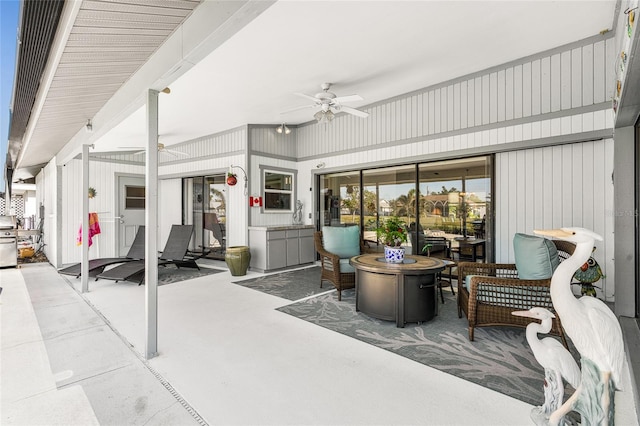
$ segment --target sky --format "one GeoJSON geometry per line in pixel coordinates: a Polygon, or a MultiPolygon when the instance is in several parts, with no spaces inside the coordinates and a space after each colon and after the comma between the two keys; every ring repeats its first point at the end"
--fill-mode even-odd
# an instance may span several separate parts
{"type": "Polygon", "coordinates": [[[9,110],[13,88],[13,81],[14,77],[17,33],[19,9],[19,0],[0,0],[0,164],[1,168],[0,177],[0,190],[4,191],[4,173],[5,161],[7,150],[9,118],[9,110]]]}

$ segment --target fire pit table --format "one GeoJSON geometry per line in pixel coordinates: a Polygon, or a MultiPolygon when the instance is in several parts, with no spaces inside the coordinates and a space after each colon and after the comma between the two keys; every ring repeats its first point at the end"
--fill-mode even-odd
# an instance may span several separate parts
{"type": "Polygon", "coordinates": [[[422,256],[406,255],[403,263],[397,264],[386,262],[382,254],[365,254],[351,258],[350,263],[355,269],[356,310],[378,319],[396,321],[396,327],[404,327],[405,323],[414,322],[420,323],[431,320],[437,313],[437,274],[445,268],[445,263],[440,259],[422,256]]]}

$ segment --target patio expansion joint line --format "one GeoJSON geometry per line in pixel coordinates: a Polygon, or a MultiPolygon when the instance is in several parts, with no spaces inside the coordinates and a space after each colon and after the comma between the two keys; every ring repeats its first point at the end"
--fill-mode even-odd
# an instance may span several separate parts
{"type": "Polygon", "coordinates": [[[76,289],[70,281],[66,277],[62,277],[69,287],[79,295],[84,301],[104,322],[125,345],[131,352],[160,383],[189,414],[202,426],[210,426],[200,415],[179,393],[159,372],[157,372],[143,356],[135,350],[133,345],[124,337],[86,296],[76,289]]]}

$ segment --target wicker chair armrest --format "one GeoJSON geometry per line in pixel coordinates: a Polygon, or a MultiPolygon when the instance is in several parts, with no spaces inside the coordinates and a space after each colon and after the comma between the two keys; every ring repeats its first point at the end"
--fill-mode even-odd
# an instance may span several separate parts
{"type": "Polygon", "coordinates": [[[469,283],[469,300],[470,310],[474,310],[478,303],[489,305],[507,307],[516,310],[528,310],[535,306],[544,307],[553,310],[550,292],[550,279],[534,280],[525,280],[473,275],[469,283]]]}
{"type": "Polygon", "coordinates": [[[458,265],[458,282],[463,283],[468,275],[480,275],[516,279],[517,275],[516,264],[481,263],[473,262],[460,262],[458,265]]]}

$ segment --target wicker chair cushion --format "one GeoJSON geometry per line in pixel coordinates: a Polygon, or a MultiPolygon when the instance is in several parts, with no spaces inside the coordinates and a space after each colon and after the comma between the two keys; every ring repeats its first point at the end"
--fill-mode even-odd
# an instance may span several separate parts
{"type": "Polygon", "coordinates": [[[339,261],[340,273],[355,273],[355,268],[348,262],[350,262],[350,258],[341,258],[339,261]]]}
{"type": "Polygon", "coordinates": [[[340,259],[349,259],[360,254],[360,246],[359,227],[355,226],[349,226],[345,227],[322,227],[323,245],[325,250],[331,253],[338,255],[340,259]]]}
{"type": "Polygon", "coordinates": [[[518,275],[520,279],[550,279],[560,262],[556,246],[552,241],[544,238],[525,234],[516,233],[513,240],[515,260],[518,275]]]}

